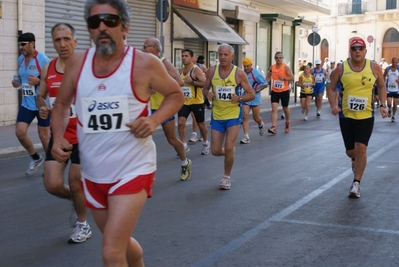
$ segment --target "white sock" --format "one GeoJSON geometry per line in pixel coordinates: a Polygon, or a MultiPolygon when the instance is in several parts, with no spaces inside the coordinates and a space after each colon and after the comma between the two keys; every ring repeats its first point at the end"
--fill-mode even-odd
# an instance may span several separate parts
{"type": "Polygon", "coordinates": [[[224,178],[230,179],[230,176],[224,175],[224,178]]]}
{"type": "Polygon", "coordinates": [[[187,143],[185,143],[187,142],[183,143],[185,150],[187,147],[187,143]]]}
{"type": "Polygon", "coordinates": [[[86,226],[87,225],[87,221],[85,220],[86,221],[82,222],[77,221],[76,224],[85,225],[86,226]]]}
{"type": "Polygon", "coordinates": [[[181,165],[184,166],[186,166],[188,163],[187,157],[186,159],[181,161],[181,165]]]}
{"type": "Polygon", "coordinates": [[[244,137],[249,139],[249,134],[244,134],[244,137]]]}
{"type": "Polygon", "coordinates": [[[192,136],[193,135],[197,136],[197,132],[192,132],[192,136]]]}

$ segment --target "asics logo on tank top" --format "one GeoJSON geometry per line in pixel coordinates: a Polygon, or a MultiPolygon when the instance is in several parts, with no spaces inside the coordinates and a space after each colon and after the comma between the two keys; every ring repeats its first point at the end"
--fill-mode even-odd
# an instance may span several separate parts
{"type": "Polygon", "coordinates": [[[119,101],[113,102],[98,102],[98,104],[96,100],[93,100],[89,106],[88,109],[89,112],[91,112],[96,109],[99,110],[106,110],[119,109],[119,101]]]}

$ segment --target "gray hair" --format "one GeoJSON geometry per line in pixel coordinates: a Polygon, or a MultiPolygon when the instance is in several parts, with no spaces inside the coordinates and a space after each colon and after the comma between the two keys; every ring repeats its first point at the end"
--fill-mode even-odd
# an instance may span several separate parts
{"type": "Polygon", "coordinates": [[[70,29],[73,39],[76,39],[76,31],[75,29],[71,24],[67,23],[58,23],[54,25],[51,29],[51,33],[53,36],[53,32],[59,27],[64,26],[70,29]]]}
{"type": "Polygon", "coordinates": [[[221,43],[218,47],[218,52],[219,50],[220,49],[226,47],[230,50],[231,54],[235,54],[234,48],[230,45],[226,43],[221,43]]]}
{"type": "Polygon", "coordinates": [[[93,6],[97,4],[107,4],[111,6],[117,10],[118,14],[121,18],[121,22],[123,27],[126,28],[129,24],[130,26],[131,12],[130,8],[125,0],[87,0],[84,9],[84,18],[86,22],[89,17],[90,17],[90,11],[93,6]]]}

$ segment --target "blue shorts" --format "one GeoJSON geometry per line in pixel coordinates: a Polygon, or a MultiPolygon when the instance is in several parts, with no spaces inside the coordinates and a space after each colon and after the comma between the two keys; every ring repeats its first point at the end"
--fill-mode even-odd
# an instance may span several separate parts
{"type": "Polygon", "coordinates": [[[315,85],[314,89],[313,96],[316,97],[320,94],[322,95],[324,94],[325,86],[320,87],[316,87],[315,85]]]}
{"type": "MultiPolygon", "coordinates": [[[[170,117],[160,124],[163,125],[169,122],[170,121],[174,120],[175,118],[176,117],[174,115],[170,117]]],[[[158,110],[151,109],[151,114],[153,114],[158,110]]]]}
{"type": "Polygon", "coordinates": [[[50,116],[46,117],[48,118],[44,120],[40,118],[38,110],[33,111],[21,106],[18,113],[17,119],[17,123],[20,122],[26,122],[29,126],[35,117],[36,117],[38,122],[38,126],[45,127],[49,127],[50,125],[50,116]]]}
{"type": "Polygon", "coordinates": [[[212,131],[213,130],[215,130],[222,133],[226,132],[227,128],[237,125],[241,125],[242,123],[242,119],[241,115],[240,117],[235,119],[221,120],[215,120],[212,115],[211,119],[211,123],[210,123],[212,131]]]}

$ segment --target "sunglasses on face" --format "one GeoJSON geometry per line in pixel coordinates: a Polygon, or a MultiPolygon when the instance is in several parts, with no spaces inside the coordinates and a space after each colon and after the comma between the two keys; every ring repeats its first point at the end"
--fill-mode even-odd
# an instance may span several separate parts
{"type": "Polygon", "coordinates": [[[153,47],[155,45],[143,45],[143,49],[145,49],[149,47],[153,47]]]}
{"type": "Polygon", "coordinates": [[[92,16],[87,19],[87,24],[90,29],[97,29],[99,26],[102,21],[107,27],[116,27],[120,24],[121,20],[120,16],[115,14],[97,14],[92,16]]]}
{"type": "Polygon", "coordinates": [[[356,50],[363,51],[364,49],[364,47],[362,46],[354,46],[350,48],[352,52],[353,51],[358,51],[356,50]]]}
{"type": "Polygon", "coordinates": [[[27,42],[22,42],[17,44],[19,45],[17,46],[22,46],[23,47],[27,44],[29,43],[27,42]]]}
{"type": "Polygon", "coordinates": [[[275,59],[282,59],[284,57],[275,57],[275,59]]]}

